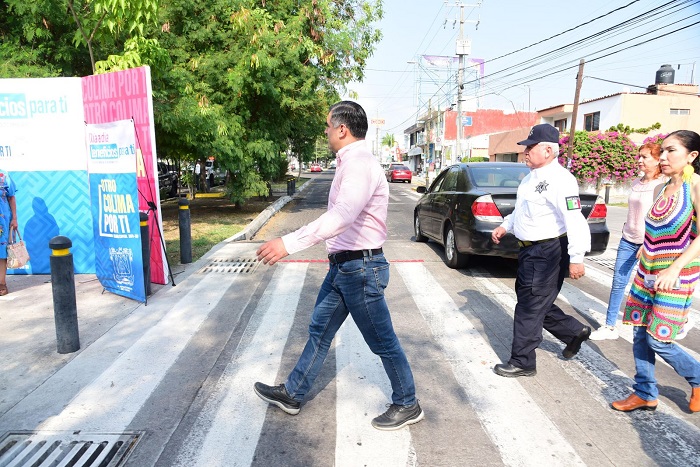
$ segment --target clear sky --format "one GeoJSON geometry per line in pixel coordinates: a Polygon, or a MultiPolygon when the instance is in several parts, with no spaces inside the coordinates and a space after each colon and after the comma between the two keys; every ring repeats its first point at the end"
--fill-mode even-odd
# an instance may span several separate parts
{"type": "MultiPolygon", "coordinates": [[[[700,84],[700,0],[579,0],[559,2],[540,0],[483,0],[479,8],[476,1],[464,3],[464,35],[471,40],[471,57],[485,60],[480,89],[479,108],[503,109],[508,112],[534,110],[573,102],[579,59],[586,59],[581,101],[623,91],[644,92],[642,88],[654,83],[655,73],[662,64],[672,64],[675,71],[675,83],[690,83],[694,63],[694,84],[700,84]],[[609,83],[595,78],[618,82],[623,84],[609,83]],[[642,16],[653,11],[655,16],[642,16]],[[585,23],[605,14],[601,19],[585,23]],[[606,57],[602,56],[620,50],[606,57]]],[[[434,108],[456,102],[456,69],[433,68],[419,57],[426,55],[455,56],[455,45],[459,35],[460,9],[455,2],[432,0],[384,0],[384,19],[377,25],[384,35],[367,66],[364,81],[349,84],[347,89],[358,93],[358,101],[372,118],[381,117],[386,122],[379,134],[393,133],[402,145],[404,130],[416,122],[417,115],[425,112],[429,100],[434,108]]],[[[466,77],[465,93],[474,93],[477,84],[466,77]]],[[[374,139],[376,127],[370,126],[369,139],[374,139]]]]}

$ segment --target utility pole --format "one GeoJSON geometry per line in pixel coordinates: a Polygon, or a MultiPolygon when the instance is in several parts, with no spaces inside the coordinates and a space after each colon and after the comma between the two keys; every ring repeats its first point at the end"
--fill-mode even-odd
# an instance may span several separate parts
{"type": "Polygon", "coordinates": [[[582,84],[584,65],[585,61],[582,58],[580,61],[574,100],[574,104],[570,130],[569,135],[569,144],[567,154],[567,165],[572,160],[573,148],[577,116],[578,109],[579,105],[580,91],[582,84]]]}
{"type": "Polygon", "coordinates": [[[464,5],[460,3],[460,29],[459,38],[457,42],[456,51],[459,59],[457,81],[457,130],[455,150],[456,154],[456,161],[461,163],[461,144],[464,128],[462,122],[462,110],[464,70],[464,19],[464,5]]]}
{"type": "MultiPolygon", "coordinates": [[[[464,129],[462,121],[462,106],[463,98],[464,76],[465,55],[471,54],[471,44],[469,40],[464,38],[464,6],[480,7],[481,0],[475,5],[466,5],[460,2],[453,5],[449,5],[445,2],[446,6],[457,6],[460,8],[460,28],[459,37],[456,43],[456,55],[458,55],[459,61],[457,79],[457,114],[456,123],[457,131],[455,149],[457,162],[461,161],[461,155],[462,151],[461,144],[464,129]]],[[[478,28],[479,21],[476,22],[478,28]]]]}

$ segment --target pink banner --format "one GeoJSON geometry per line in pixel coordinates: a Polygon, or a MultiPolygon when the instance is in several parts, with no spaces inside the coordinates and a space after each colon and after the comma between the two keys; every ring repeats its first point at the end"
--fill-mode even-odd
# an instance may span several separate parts
{"type": "Polygon", "coordinates": [[[149,224],[151,257],[151,282],[166,285],[168,274],[165,252],[161,241],[162,223],[157,172],[157,162],[150,73],[149,67],[141,67],[117,72],[90,76],[82,78],[83,102],[86,123],[91,124],[106,123],[119,120],[133,119],[135,123],[137,151],[137,183],[139,195],[139,210],[146,213],[149,209],[149,204],[157,207],[157,211],[149,211],[149,224]]]}

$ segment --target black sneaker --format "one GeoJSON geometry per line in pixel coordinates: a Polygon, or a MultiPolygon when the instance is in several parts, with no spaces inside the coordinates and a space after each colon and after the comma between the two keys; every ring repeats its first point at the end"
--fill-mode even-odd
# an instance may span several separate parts
{"type": "Polygon", "coordinates": [[[573,358],[579,351],[583,342],[589,339],[592,332],[590,326],[584,326],[577,336],[567,345],[563,351],[563,358],[568,359],[573,358]]]}
{"type": "Polygon", "coordinates": [[[386,431],[397,430],[407,425],[416,423],[424,418],[424,413],[419,405],[417,401],[412,405],[404,406],[393,404],[388,405],[388,410],[383,414],[377,417],[372,420],[372,426],[377,429],[386,431]]]}
{"type": "Polygon", "coordinates": [[[263,400],[278,407],[288,414],[295,415],[299,413],[300,409],[300,402],[293,399],[288,393],[284,384],[272,387],[259,382],[254,383],[254,391],[263,400]]]}

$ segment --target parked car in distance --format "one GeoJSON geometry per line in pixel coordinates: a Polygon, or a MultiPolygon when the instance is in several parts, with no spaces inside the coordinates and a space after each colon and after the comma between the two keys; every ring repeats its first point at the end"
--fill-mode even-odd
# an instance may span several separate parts
{"type": "Polygon", "coordinates": [[[387,180],[392,183],[396,181],[402,181],[410,183],[412,178],[412,173],[410,169],[406,166],[401,164],[391,164],[385,173],[387,180]]]}
{"type": "Polygon", "coordinates": [[[208,178],[212,178],[211,186],[216,186],[223,185],[226,181],[226,171],[221,169],[220,167],[211,160],[207,160],[205,163],[205,173],[208,178]]]}
{"type": "Polygon", "coordinates": [[[311,164],[309,169],[311,173],[312,172],[322,172],[322,169],[320,165],[315,163],[314,163],[312,164],[311,164]]]}
{"type": "Polygon", "coordinates": [[[161,200],[178,196],[179,178],[177,172],[174,167],[169,165],[164,162],[157,162],[158,170],[158,174],[160,197],[161,200]]]}
{"type": "MultiPolygon", "coordinates": [[[[511,213],[515,206],[517,189],[521,181],[531,170],[522,163],[489,163],[456,164],[444,170],[427,189],[423,186],[417,187],[417,191],[424,194],[414,209],[414,229],[415,241],[422,242],[432,239],[444,246],[447,265],[452,268],[461,268],[467,265],[469,255],[484,255],[517,258],[519,249],[517,239],[509,233],[501,239],[500,244],[493,244],[490,233],[503,222],[503,218],[511,213]]],[[[606,224],[607,209],[603,199],[595,194],[580,193],[581,209],[588,222],[591,235],[591,251],[586,255],[600,255],[606,250],[610,234],[606,224]]]]}

